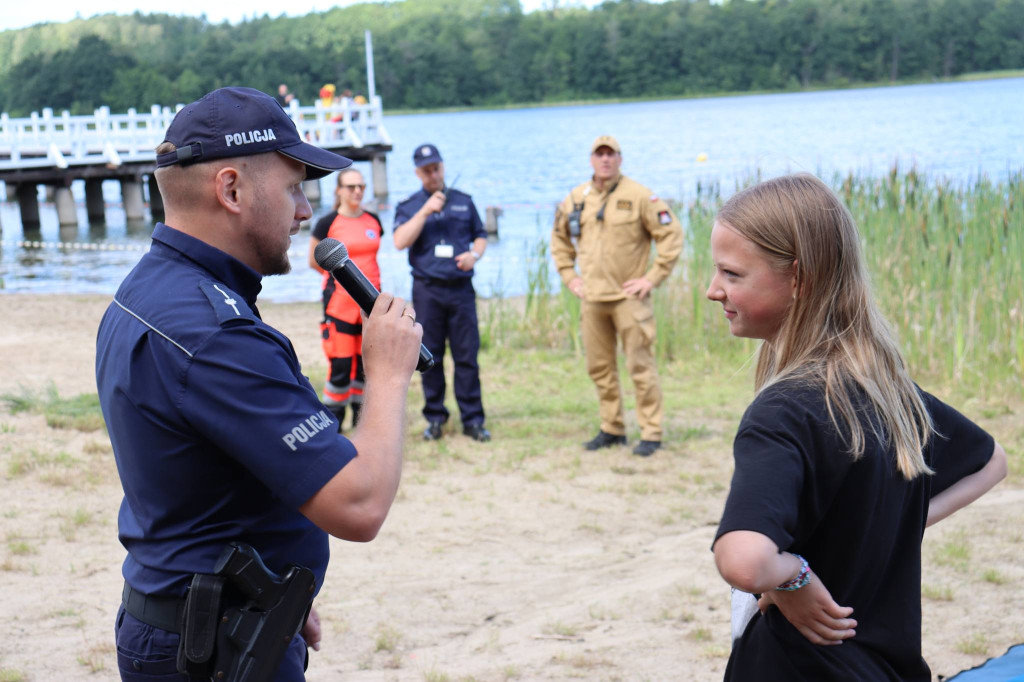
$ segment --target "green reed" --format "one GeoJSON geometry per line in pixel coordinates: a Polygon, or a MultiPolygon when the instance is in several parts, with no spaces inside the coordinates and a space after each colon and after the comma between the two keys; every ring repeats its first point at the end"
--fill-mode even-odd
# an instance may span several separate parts
{"type": "MultiPolygon", "coordinates": [[[[894,167],[885,177],[831,177],[831,183],[851,211],[860,231],[876,301],[896,332],[914,377],[979,387],[996,384],[1019,396],[1024,380],[1024,171],[1013,173],[1005,183],[982,178],[960,183],[930,179],[912,168],[904,171],[894,167]]],[[[695,196],[674,206],[684,225],[687,245],[671,278],[656,290],[653,299],[657,325],[657,352],[660,363],[739,368],[756,354],[757,341],[732,339],[719,306],[706,300],[704,294],[712,273],[709,240],[715,214],[723,200],[719,185],[698,185],[695,196]]],[[[485,308],[488,343],[509,347],[563,348],[580,354],[579,302],[561,286],[554,292],[548,282],[551,264],[546,242],[539,243],[528,264],[528,292],[523,301],[493,298],[485,308]]]]}
{"type": "Polygon", "coordinates": [[[895,329],[913,372],[971,385],[993,382],[1020,386],[1024,371],[1024,172],[1013,173],[1006,183],[995,183],[984,177],[965,183],[929,182],[913,169],[903,173],[894,168],[884,179],[846,178],[838,186],[860,229],[877,302],[895,329]]]}

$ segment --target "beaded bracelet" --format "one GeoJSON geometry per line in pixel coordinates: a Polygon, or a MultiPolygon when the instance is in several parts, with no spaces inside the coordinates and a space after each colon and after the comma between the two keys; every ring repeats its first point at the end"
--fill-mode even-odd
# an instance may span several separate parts
{"type": "Polygon", "coordinates": [[[797,554],[792,554],[801,561],[801,565],[800,570],[797,576],[792,579],[781,584],[773,589],[780,591],[795,591],[807,585],[810,581],[810,570],[807,560],[803,557],[797,554]]]}

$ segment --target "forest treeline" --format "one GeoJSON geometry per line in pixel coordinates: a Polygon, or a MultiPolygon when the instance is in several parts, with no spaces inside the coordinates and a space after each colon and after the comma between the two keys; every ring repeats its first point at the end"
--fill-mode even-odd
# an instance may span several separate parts
{"type": "Polygon", "coordinates": [[[44,24],[0,33],[0,110],[18,116],[46,107],[86,114],[103,104],[115,111],[187,102],[223,85],[245,85],[272,92],[285,82],[303,103],[311,105],[323,83],[366,93],[364,30],[372,30],[377,91],[388,110],[614,98],[651,97],[848,85],[853,83],[952,77],[962,73],[1024,68],[1024,0],[779,0],[673,1],[653,4],[639,0],[608,1],[592,9],[560,7],[524,13],[518,0],[404,0],[361,4],[298,17],[256,17],[237,24],[161,14],[105,15],[58,24],[44,24]]]}

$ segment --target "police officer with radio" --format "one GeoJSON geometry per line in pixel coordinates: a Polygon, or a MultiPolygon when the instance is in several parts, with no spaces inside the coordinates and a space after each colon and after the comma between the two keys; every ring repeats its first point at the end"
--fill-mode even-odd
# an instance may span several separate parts
{"type": "Polygon", "coordinates": [[[390,294],[381,294],[364,325],[365,370],[369,383],[359,428],[347,439],[305,376],[289,339],[264,321],[256,304],[263,276],[287,273],[290,238],[312,214],[301,183],[350,166],[350,160],[303,142],[294,124],[273,97],[249,88],[222,88],[185,107],[175,116],[157,153],[155,176],[165,203],[166,221],[154,227],[151,247],[123,282],[100,323],[95,378],[124,493],[118,518],[119,536],[128,553],[123,565],[125,584],[116,623],[118,665],[123,680],[303,680],[308,646],[319,649],[320,626],[311,601],[322,584],[328,561],[328,534],[351,541],[369,541],[377,534],[394,499],[401,472],[405,396],[418,358],[421,330],[410,307],[390,294]]]}
{"type": "Polygon", "coordinates": [[[556,210],[551,239],[551,253],[565,287],[582,300],[582,334],[588,372],[597,389],[601,424],[599,434],[583,445],[588,451],[627,443],[616,357],[617,339],[621,338],[627,366],[637,391],[637,414],[642,437],[632,453],[648,457],[662,446],[662,399],[653,352],[655,325],[650,292],[669,275],[682,250],[683,236],[681,226],[665,202],[645,187],[619,173],[623,157],[618,142],[608,135],[598,137],[591,146],[592,179],[574,188],[556,210]],[[656,257],[651,261],[651,242],[656,246],[656,257]]]}
{"type": "Polygon", "coordinates": [[[413,277],[412,300],[419,321],[423,326],[423,343],[439,361],[437,366],[421,375],[425,401],[423,413],[428,425],[422,436],[427,440],[441,439],[449,413],[444,404],[446,385],[442,361],[446,343],[450,343],[454,367],[454,391],[460,413],[464,434],[480,442],[490,441],[491,436],[486,428],[477,358],[480,345],[475,294],[472,282],[475,264],[482,258],[487,246],[486,231],[470,195],[445,185],[445,171],[442,156],[433,144],[423,144],[416,148],[413,155],[416,174],[423,188],[397,205],[395,214],[394,243],[398,250],[409,248],[409,260],[413,277]]]}

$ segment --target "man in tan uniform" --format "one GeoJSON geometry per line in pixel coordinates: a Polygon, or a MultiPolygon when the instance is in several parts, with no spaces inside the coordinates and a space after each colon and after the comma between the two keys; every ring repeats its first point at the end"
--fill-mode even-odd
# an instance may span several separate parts
{"type": "Polygon", "coordinates": [[[683,248],[682,227],[664,202],[646,188],[619,173],[622,159],[619,143],[610,136],[600,136],[592,145],[590,158],[594,173],[591,180],[576,187],[556,210],[551,243],[552,256],[564,284],[582,301],[582,331],[588,372],[596,386],[600,403],[601,426],[597,436],[583,445],[588,451],[627,443],[616,359],[617,338],[621,338],[628,369],[635,385],[641,440],[632,452],[647,457],[661,446],[662,399],[654,357],[655,323],[649,292],[669,275],[683,248]],[[652,239],[656,246],[656,258],[650,263],[652,239]]]}

